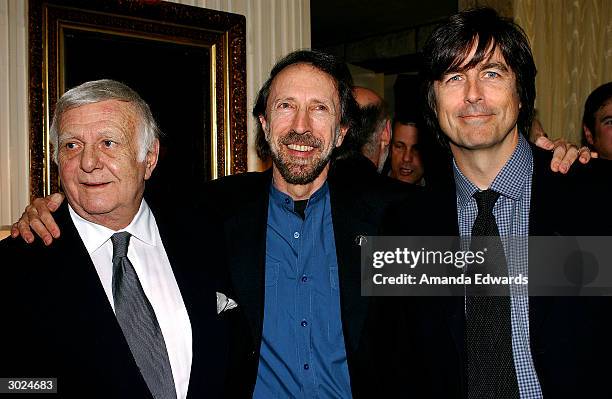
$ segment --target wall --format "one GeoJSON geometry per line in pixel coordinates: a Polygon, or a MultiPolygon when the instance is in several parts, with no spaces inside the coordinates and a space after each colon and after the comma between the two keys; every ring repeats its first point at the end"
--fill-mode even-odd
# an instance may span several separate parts
{"type": "Polygon", "coordinates": [[[538,118],[549,136],[566,138],[577,144],[581,138],[581,123],[584,103],[589,93],[603,83],[612,81],[612,1],[605,0],[514,0],[514,14],[516,22],[522,26],[529,38],[538,70],[536,81],[537,98],[536,103],[538,118]]]}
{"type": "MultiPolygon", "coordinates": [[[[23,0],[0,0],[0,230],[18,218],[29,199],[28,185],[29,167],[28,149],[27,96],[28,83],[27,66],[27,2],[23,0]]],[[[310,47],[310,0],[176,0],[173,2],[245,15],[247,24],[247,106],[251,109],[257,91],[266,79],[270,69],[277,60],[292,50],[310,47]]],[[[258,170],[262,168],[254,149],[254,124],[251,117],[248,122],[248,140],[249,144],[248,163],[249,170],[258,170]]]]}
{"type": "Polygon", "coordinates": [[[0,230],[19,216],[28,200],[29,192],[29,184],[28,180],[29,172],[27,111],[28,102],[27,97],[27,23],[26,14],[27,2],[22,0],[0,0],[0,230]]]}

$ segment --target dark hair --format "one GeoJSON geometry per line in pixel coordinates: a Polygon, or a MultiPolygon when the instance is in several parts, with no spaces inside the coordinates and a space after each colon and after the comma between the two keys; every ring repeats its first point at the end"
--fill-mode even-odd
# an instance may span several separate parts
{"type": "Polygon", "coordinates": [[[593,135],[595,135],[595,113],[602,107],[612,100],[612,82],[608,82],[598,87],[590,93],[586,100],[583,114],[582,123],[590,130],[593,135]]]}
{"type": "Polygon", "coordinates": [[[511,20],[500,17],[495,10],[488,8],[477,8],[460,12],[452,16],[444,23],[436,28],[427,41],[423,50],[423,61],[421,75],[423,93],[426,99],[424,106],[424,120],[431,131],[435,133],[443,144],[448,145],[448,139],[441,130],[436,116],[436,100],[434,90],[434,82],[441,79],[444,74],[454,71],[464,71],[472,68],[492,55],[495,49],[499,49],[506,62],[516,76],[516,87],[521,105],[517,122],[520,133],[528,135],[534,113],[535,89],[535,77],[537,72],[528,40],[523,30],[511,20]],[[476,52],[466,65],[462,66],[474,44],[477,44],[476,52]]]}
{"type": "Polygon", "coordinates": [[[264,161],[269,159],[271,155],[270,147],[266,139],[259,117],[266,114],[266,107],[272,83],[274,79],[281,71],[290,66],[298,64],[308,64],[325,73],[331,77],[338,92],[341,112],[340,119],[340,125],[349,127],[349,135],[354,123],[354,116],[357,108],[357,104],[352,93],[352,88],[353,84],[351,75],[346,64],[334,56],[326,53],[315,50],[298,50],[289,54],[276,63],[272,69],[269,77],[260,90],[257,97],[252,113],[257,122],[257,126],[256,147],[258,156],[264,161]]]}

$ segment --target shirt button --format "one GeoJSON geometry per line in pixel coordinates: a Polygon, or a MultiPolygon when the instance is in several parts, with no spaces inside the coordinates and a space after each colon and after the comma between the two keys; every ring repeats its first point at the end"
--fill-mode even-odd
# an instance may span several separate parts
{"type": "Polygon", "coordinates": [[[303,367],[305,370],[309,370],[309,364],[307,363],[303,365],[303,367]]]}
{"type": "Polygon", "coordinates": [[[297,239],[301,236],[300,235],[299,232],[294,232],[294,238],[297,239]]]}
{"type": "Polygon", "coordinates": [[[304,327],[308,326],[308,322],[305,320],[304,319],[301,323],[301,326],[304,327]]]}
{"type": "Polygon", "coordinates": [[[284,202],[286,203],[284,204],[289,204],[290,203],[290,199],[286,198],[285,198],[284,202]]]}
{"type": "Polygon", "coordinates": [[[301,280],[304,284],[305,283],[308,281],[308,277],[305,275],[304,274],[301,278],[301,280]]]}

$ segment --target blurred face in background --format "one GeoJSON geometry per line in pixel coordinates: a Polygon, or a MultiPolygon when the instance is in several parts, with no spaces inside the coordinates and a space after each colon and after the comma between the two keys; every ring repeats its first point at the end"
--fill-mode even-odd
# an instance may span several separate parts
{"type": "Polygon", "coordinates": [[[406,125],[395,122],[393,129],[393,137],[391,143],[391,170],[390,177],[405,182],[415,184],[420,182],[425,172],[418,146],[418,128],[414,125],[406,125]]]}

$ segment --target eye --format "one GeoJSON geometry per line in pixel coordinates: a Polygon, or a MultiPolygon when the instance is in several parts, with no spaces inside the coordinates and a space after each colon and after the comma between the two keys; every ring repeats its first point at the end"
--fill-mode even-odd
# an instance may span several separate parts
{"type": "Polygon", "coordinates": [[[68,149],[75,149],[76,147],[76,143],[72,142],[69,142],[65,144],[65,147],[68,149]]]}
{"type": "Polygon", "coordinates": [[[489,71],[485,72],[485,77],[490,78],[495,78],[500,76],[499,73],[492,71],[489,71]]]}
{"type": "Polygon", "coordinates": [[[284,110],[282,109],[287,109],[291,108],[291,104],[288,102],[281,102],[277,104],[277,109],[279,109],[284,110]]]}
{"type": "Polygon", "coordinates": [[[109,148],[111,148],[115,143],[114,141],[110,140],[104,140],[103,143],[104,147],[109,148]]]}
{"type": "Polygon", "coordinates": [[[462,77],[459,75],[451,75],[447,80],[447,82],[456,82],[462,80],[462,77]]]}
{"type": "Polygon", "coordinates": [[[324,104],[318,104],[314,106],[314,110],[319,111],[327,111],[329,108],[324,104]]]}

